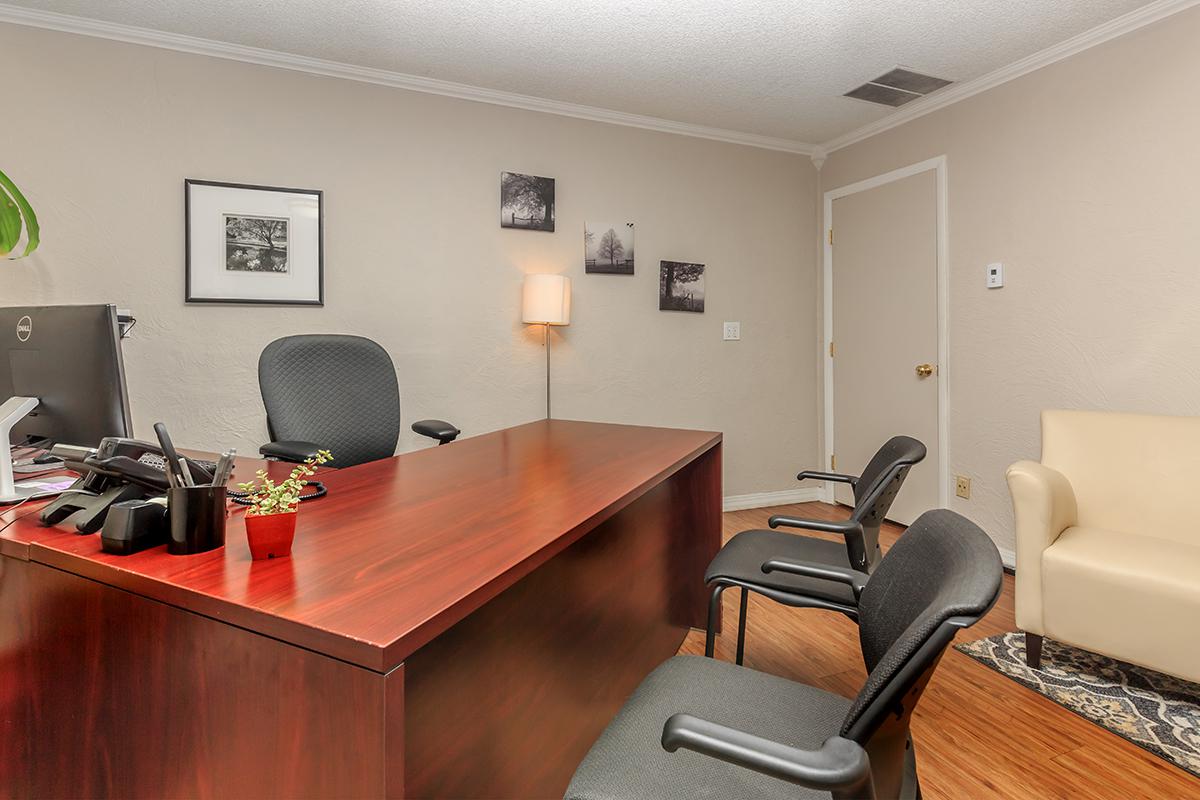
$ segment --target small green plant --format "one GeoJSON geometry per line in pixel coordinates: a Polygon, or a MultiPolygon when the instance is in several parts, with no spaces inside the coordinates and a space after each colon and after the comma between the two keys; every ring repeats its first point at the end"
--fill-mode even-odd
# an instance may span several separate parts
{"type": "Polygon", "coordinates": [[[40,240],[40,228],[36,215],[31,206],[16,186],[4,173],[0,171],[0,258],[18,258],[29,255],[38,247],[40,240]],[[26,243],[23,251],[15,255],[10,255],[20,240],[23,227],[26,234],[26,243]]]}
{"type": "Polygon", "coordinates": [[[258,482],[253,481],[237,484],[240,490],[247,493],[246,499],[251,502],[246,512],[248,516],[295,512],[307,477],[314,475],[317,467],[334,460],[329,450],[320,450],[305,461],[294,468],[288,478],[276,484],[265,470],[258,470],[256,474],[258,482]]]}

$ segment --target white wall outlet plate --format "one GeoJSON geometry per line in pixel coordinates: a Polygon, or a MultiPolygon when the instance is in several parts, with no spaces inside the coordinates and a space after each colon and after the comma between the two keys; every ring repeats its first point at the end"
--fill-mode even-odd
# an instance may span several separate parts
{"type": "Polygon", "coordinates": [[[1003,263],[993,263],[986,266],[986,285],[988,289],[1000,288],[1004,286],[1003,273],[1003,263]]]}
{"type": "Polygon", "coordinates": [[[723,333],[723,340],[730,341],[740,340],[740,322],[730,322],[724,322],[723,333]]]}

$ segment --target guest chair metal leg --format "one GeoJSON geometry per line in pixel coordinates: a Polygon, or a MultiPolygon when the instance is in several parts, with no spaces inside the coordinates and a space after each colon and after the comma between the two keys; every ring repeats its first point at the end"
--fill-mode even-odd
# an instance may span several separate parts
{"type": "Polygon", "coordinates": [[[741,592],[739,619],[736,660],[737,665],[743,665],[748,599],[748,590],[742,587],[741,592]]]}
{"type": "Polygon", "coordinates": [[[708,614],[705,655],[710,658],[714,657],[715,639],[716,632],[715,627],[720,610],[721,596],[726,586],[718,583],[714,587],[710,600],[708,614]]]}
{"type": "Polygon", "coordinates": [[[1043,636],[1027,632],[1024,633],[1026,649],[1026,659],[1028,666],[1034,669],[1040,669],[1041,665],[1041,657],[1043,640],[1043,636]]]}

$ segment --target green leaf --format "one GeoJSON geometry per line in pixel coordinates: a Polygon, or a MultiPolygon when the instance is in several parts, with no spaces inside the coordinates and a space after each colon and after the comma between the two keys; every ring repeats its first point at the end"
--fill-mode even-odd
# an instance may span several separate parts
{"type": "Polygon", "coordinates": [[[20,211],[14,202],[4,190],[0,187],[0,257],[6,256],[18,242],[22,226],[20,211]]]}
{"type": "Polygon", "coordinates": [[[31,206],[16,186],[4,173],[0,170],[0,187],[6,190],[15,202],[23,217],[28,239],[23,255],[28,256],[37,248],[40,242],[40,227],[36,215],[31,206]]]}

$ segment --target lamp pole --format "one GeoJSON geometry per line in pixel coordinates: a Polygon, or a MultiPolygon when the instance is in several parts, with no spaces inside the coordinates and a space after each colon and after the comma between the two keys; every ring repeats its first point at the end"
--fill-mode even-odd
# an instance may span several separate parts
{"type": "Polygon", "coordinates": [[[522,290],[522,323],[543,325],[543,343],[546,353],[546,420],[552,419],[551,393],[551,346],[549,331],[551,325],[568,325],[570,321],[570,279],[565,276],[554,274],[530,274],[525,277],[522,290]]]}

